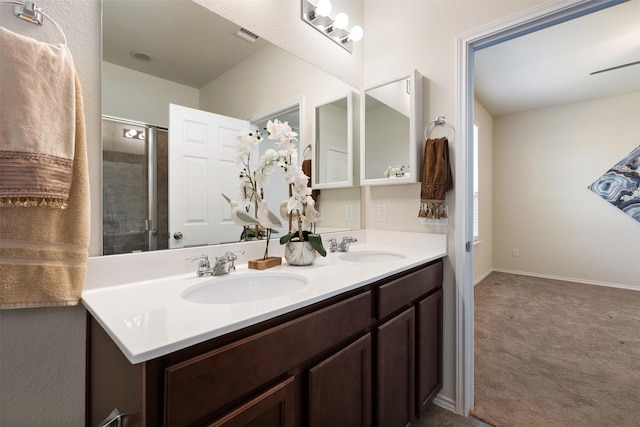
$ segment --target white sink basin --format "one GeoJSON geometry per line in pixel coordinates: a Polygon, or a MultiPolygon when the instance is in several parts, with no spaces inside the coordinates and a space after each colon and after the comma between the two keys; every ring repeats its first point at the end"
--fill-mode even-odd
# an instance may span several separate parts
{"type": "Polygon", "coordinates": [[[214,277],[207,281],[193,286],[181,293],[183,299],[193,302],[207,304],[231,304],[270,299],[293,292],[307,285],[308,281],[305,277],[293,274],[279,273],[264,273],[237,274],[232,273],[225,276],[214,277]]]}
{"type": "Polygon", "coordinates": [[[368,250],[359,251],[347,252],[340,254],[340,259],[347,261],[355,262],[368,263],[374,263],[389,262],[398,261],[407,257],[404,255],[392,252],[368,250]]]}

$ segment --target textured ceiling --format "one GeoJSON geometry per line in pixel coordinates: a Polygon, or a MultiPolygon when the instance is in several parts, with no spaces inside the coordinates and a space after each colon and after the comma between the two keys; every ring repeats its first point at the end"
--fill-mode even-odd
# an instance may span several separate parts
{"type": "Polygon", "coordinates": [[[240,27],[222,18],[205,8],[189,0],[155,0],[151,2],[144,0],[103,0],[103,60],[112,63],[198,89],[205,85],[266,45],[266,41],[259,39],[254,45],[234,35],[240,27]],[[131,49],[147,52],[155,58],[149,62],[143,62],[133,58],[130,54],[131,49]]]}
{"type": "Polygon", "coordinates": [[[477,99],[492,115],[497,116],[640,91],[640,65],[633,66],[591,76],[591,72],[631,62],[640,61],[640,0],[632,0],[627,2],[478,51],[475,55],[475,94],[477,99]]]}

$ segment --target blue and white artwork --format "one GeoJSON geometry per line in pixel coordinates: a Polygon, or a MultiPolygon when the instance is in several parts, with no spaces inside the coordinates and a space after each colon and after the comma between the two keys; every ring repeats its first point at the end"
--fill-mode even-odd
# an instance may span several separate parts
{"type": "Polygon", "coordinates": [[[589,187],[592,191],[630,216],[640,222],[640,145],[628,155],[609,170],[592,184],[589,187]]]}

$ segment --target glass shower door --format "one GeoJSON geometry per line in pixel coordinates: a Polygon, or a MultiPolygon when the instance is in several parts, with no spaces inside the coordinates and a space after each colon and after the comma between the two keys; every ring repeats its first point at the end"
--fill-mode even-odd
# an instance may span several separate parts
{"type": "Polygon", "coordinates": [[[110,118],[103,118],[103,255],[138,252],[158,249],[156,226],[157,222],[157,171],[156,128],[110,118]]]}

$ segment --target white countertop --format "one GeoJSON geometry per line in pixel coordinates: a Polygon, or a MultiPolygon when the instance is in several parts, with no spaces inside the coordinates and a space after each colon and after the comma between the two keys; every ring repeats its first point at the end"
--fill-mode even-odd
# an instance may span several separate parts
{"type": "MultiPolygon", "coordinates": [[[[88,281],[82,300],[87,309],[111,337],[131,363],[140,363],[269,319],[360,287],[409,268],[446,256],[446,235],[365,230],[359,230],[335,236],[340,240],[342,235],[356,236],[359,241],[351,245],[349,252],[372,250],[391,252],[406,256],[396,261],[374,263],[352,262],[341,259],[341,253],[328,253],[326,258],[318,257],[313,265],[303,267],[289,266],[284,259],[282,265],[261,271],[247,269],[246,260],[257,258],[254,251],[264,251],[264,242],[252,242],[256,250],[250,250],[236,262],[237,270],[229,275],[258,275],[266,273],[287,273],[302,276],[309,281],[306,286],[282,296],[247,302],[228,304],[207,304],[187,301],[180,296],[184,291],[197,284],[208,281],[214,286],[216,281],[230,276],[196,277],[196,264],[189,264],[187,274],[184,266],[186,257],[207,253],[212,258],[228,249],[226,245],[151,253],[120,256],[97,257],[90,259],[88,281]],[[178,265],[176,274],[166,274],[166,264],[178,265]],[[165,268],[148,268],[158,262],[165,268]],[[150,280],[136,280],[146,274],[150,280]]],[[[270,245],[270,255],[281,256],[281,245],[270,245]]]]}

